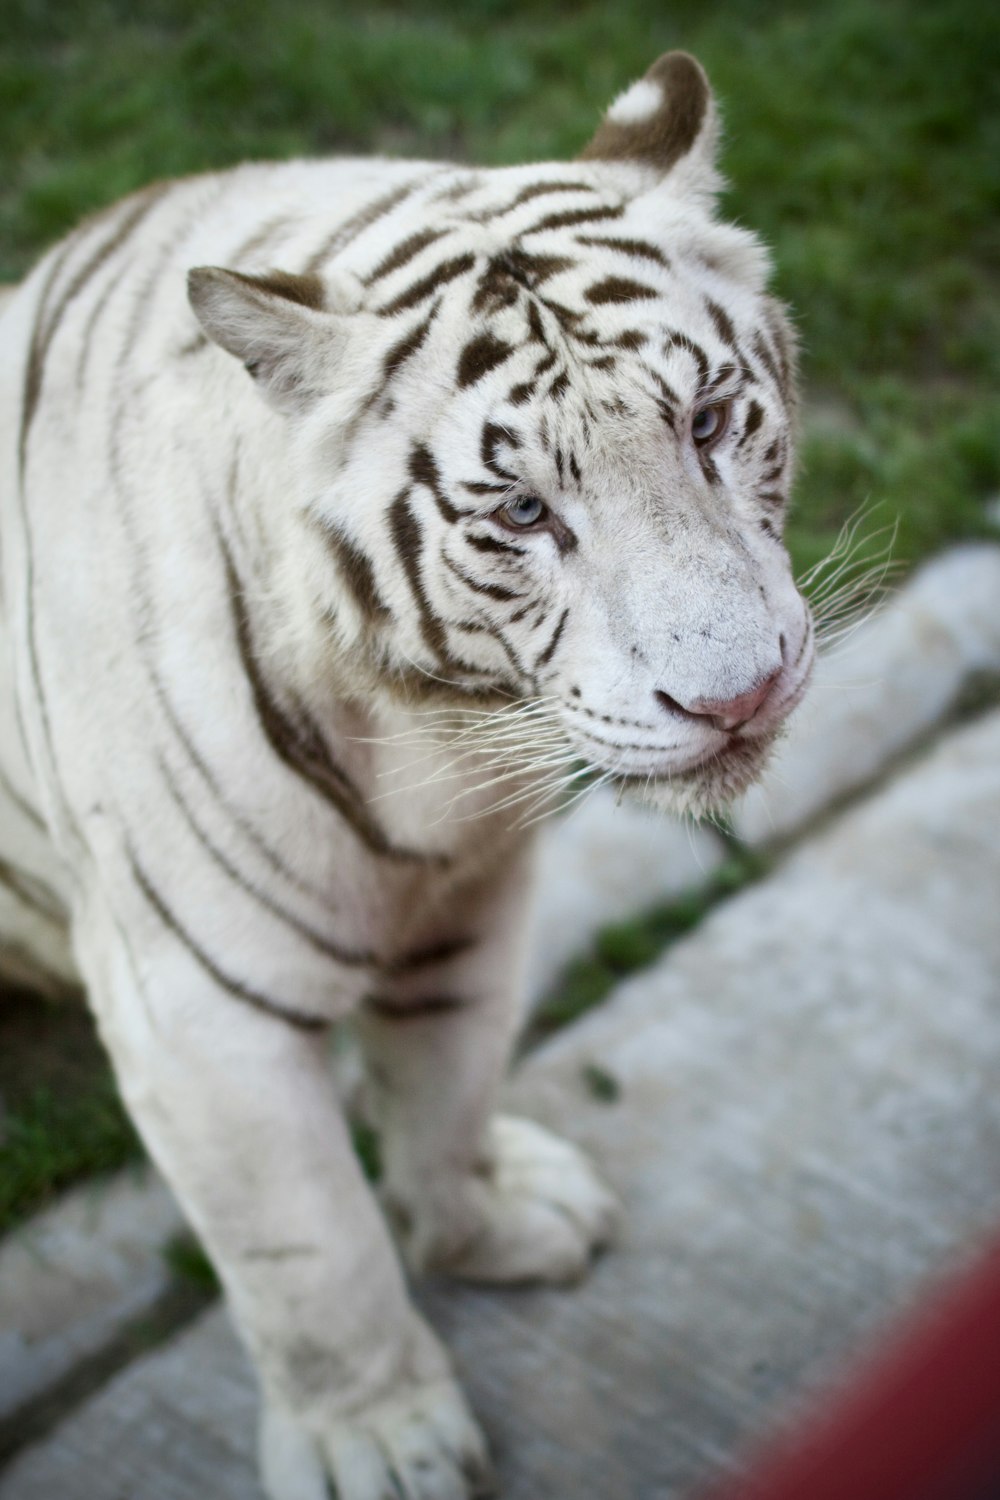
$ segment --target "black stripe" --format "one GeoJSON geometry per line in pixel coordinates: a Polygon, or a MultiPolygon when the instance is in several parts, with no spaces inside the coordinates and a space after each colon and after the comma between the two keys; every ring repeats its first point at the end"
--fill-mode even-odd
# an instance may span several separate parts
{"type": "Polygon", "coordinates": [[[608,341],[611,346],[633,351],[644,346],[648,342],[648,337],[645,333],[638,330],[625,330],[608,341]]]}
{"type": "Polygon", "coordinates": [[[654,300],[659,294],[655,289],[623,277],[609,276],[588,288],[585,294],[586,300],[594,305],[601,305],[639,300],[654,300]]]}
{"type": "Polygon", "coordinates": [[[441,286],[455,279],[474,266],[476,257],[470,252],[440,263],[436,268],[398,295],[391,301],[375,310],[379,316],[394,316],[399,313],[419,304],[441,286]]]}
{"type": "Polygon", "coordinates": [[[178,358],[188,358],[205,350],[210,347],[211,341],[206,334],[199,332],[188,339],[175,351],[178,358]]]}
{"type": "MultiPolygon", "coordinates": [[[[418,351],[423,344],[436,315],[440,304],[436,304],[423,322],[412,329],[393,345],[383,358],[382,369],[383,384],[388,384],[394,377],[402,366],[418,351]]],[[[379,391],[375,399],[383,393],[379,391]]]]}
{"type": "Polygon", "coordinates": [[[290,221],[287,213],[270,217],[232,252],[226,256],[226,265],[235,269],[239,269],[242,261],[249,260],[256,255],[282,230],[290,227],[290,221]]]}
{"type": "Polygon", "coordinates": [[[625,212],[624,205],[596,207],[588,209],[570,210],[549,215],[522,232],[525,236],[553,229],[573,227],[578,224],[621,218],[625,212]]]}
{"type": "Polygon", "coordinates": [[[589,183],[577,182],[539,182],[521,189],[506,207],[494,211],[488,218],[504,216],[524,203],[537,197],[551,194],[569,192],[584,192],[593,193],[597,190],[589,183]]]}
{"type": "Polygon", "coordinates": [[[351,596],[353,603],[364,620],[371,625],[382,623],[391,618],[391,611],[379,594],[370,559],[328,518],[311,511],[308,516],[309,521],[319,533],[333,554],[341,578],[351,596]]]}
{"type": "Polygon", "coordinates": [[[47,833],[47,825],[36,809],[27,802],[16,789],[0,765],[0,787],[7,798],[31,824],[43,833],[47,833]]]}
{"type": "Polygon", "coordinates": [[[580,235],[575,237],[578,244],[590,247],[605,247],[635,257],[650,260],[665,268],[670,269],[670,262],[658,247],[649,242],[630,238],[620,238],[605,236],[580,235]]]}
{"type": "Polygon", "coordinates": [[[457,366],[457,386],[461,389],[476,383],[487,374],[508,359],[515,352],[513,346],[487,331],[473,337],[462,349],[457,366]]]}
{"type": "Polygon", "coordinates": [[[258,886],[243,875],[233,863],[209,838],[179,786],[165,759],[159,754],[157,762],[169,795],[190,830],[206,854],[227,876],[238,887],[305,940],[315,951],[348,967],[373,967],[378,963],[374,952],[349,949],[329,938],[278,903],[258,886]]]}
{"type": "MultiPolygon", "coordinates": [[[[134,200],[131,210],[126,213],[73,277],[57,302],[42,333],[40,316],[36,323],[26,373],[19,444],[19,472],[23,483],[29,436],[43,382],[45,359],[65,314],[71,303],[110,256],[118,249],[167,191],[169,184],[160,184],[147,189],[134,200]]],[[[69,251],[76,242],[72,240],[58,260],[43,295],[47,294],[69,251]]]]}
{"type": "Polygon", "coordinates": [[[390,525],[394,544],[417,607],[423,639],[439,661],[448,660],[448,651],[442,622],[431,609],[422,582],[420,564],[422,545],[422,531],[409,505],[409,489],[404,489],[393,503],[390,512],[390,525]]]}
{"type": "Polygon", "coordinates": [[[410,475],[416,483],[424,485],[431,490],[439,511],[446,522],[453,523],[461,519],[464,513],[454,507],[445,495],[438,467],[431,453],[425,445],[418,443],[412,447],[409,462],[410,475]]]}
{"type": "Polygon", "coordinates": [[[23,488],[28,432],[33,417],[40,387],[39,352],[43,342],[42,329],[50,295],[65,263],[75,246],[75,239],[69,239],[55,256],[46,280],[38,297],[32,334],[25,370],[18,452],[20,481],[23,488]]]}
{"type": "Polygon", "coordinates": [[[315,1031],[328,1028],[330,1022],[326,1019],[284,1006],[229,975],[195,942],[153,886],[130,846],[126,843],[126,852],[135,881],[163,924],[213,980],[232,997],[240,1000],[268,1015],[304,1030],[315,1031]]]}
{"type": "Polygon", "coordinates": [[[104,290],[95,302],[87,321],[80,340],[80,348],[76,366],[75,381],[77,392],[81,391],[84,386],[95,330],[108,302],[124,277],[124,271],[121,276],[111,278],[104,290]]]}
{"type": "Polygon", "coordinates": [[[480,455],[483,465],[498,478],[513,483],[517,482],[517,477],[501,467],[496,457],[496,450],[503,442],[516,449],[520,446],[520,441],[496,423],[486,422],[483,428],[480,446],[480,455]]]}
{"type": "Polygon", "coordinates": [[[748,410],[743,432],[737,444],[737,449],[741,448],[757,431],[760,427],[764,416],[764,408],[755,400],[751,399],[748,410]]]}
{"type": "Polygon", "coordinates": [[[731,362],[727,362],[720,367],[708,383],[704,385],[699,395],[703,400],[711,396],[737,372],[737,366],[731,362]]]}
{"type": "Polygon", "coordinates": [[[493,300],[500,306],[511,305],[516,299],[516,288],[521,287],[532,294],[549,279],[576,265],[576,261],[569,256],[529,252],[518,246],[513,246],[490,258],[481,276],[472,303],[473,311],[479,311],[493,300]],[[510,295],[513,287],[515,295],[510,295]]]}
{"type": "Polygon", "coordinates": [[[553,368],[557,360],[557,355],[555,351],[549,350],[547,354],[540,359],[536,365],[533,374],[533,380],[536,380],[553,368]]]}
{"type": "Polygon", "coordinates": [[[757,332],[754,338],[753,349],[758,358],[770,375],[775,385],[781,394],[785,396],[785,385],[774,358],[761,333],[757,332]]]}
{"type": "Polygon", "coordinates": [[[370,852],[395,860],[444,863],[443,856],[427,854],[392,844],[365,805],[360,793],[343,770],[333,761],[321,733],[302,709],[294,722],[283,713],[268,690],[253,650],[248,619],[239,580],[227,547],[220,537],[223,554],[235,636],[241,664],[249,685],[259,723],[265,738],[278,758],[336,811],[370,852]]]}
{"type": "Polygon", "coordinates": [[[663,401],[672,411],[682,404],[677,393],[663,377],[655,370],[649,368],[649,373],[657,387],[659,394],[663,401]]]}
{"type": "Polygon", "coordinates": [[[528,315],[529,335],[531,342],[537,342],[548,348],[545,330],[540,311],[536,301],[531,299],[528,305],[528,315]]]}
{"type": "Polygon", "coordinates": [[[47,920],[66,926],[68,919],[68,914],[54,893],[40,881],[28,872],[18,869],[4,859],[0,859],[0,885],[5,886],[17,899],[47,920]]]}
{"type": "Polygon", "coordinates": [[[328,893],[315,890],[268,844],[240,811],[229,803],[213,772],[196,747],[176,711],[155,664],[147,658],[146,667],[157,701],[167,722],[190,761],[204,781],[217,807],[247,839],[275,872],[305,895],[322,904],[329,900],[328,893]]]}
{"type": "Polygon", "coordinates": [[[317,272],[331,256],[340,251],[414,193],[428,179],[423,179],[391,190],[360,209],[329,234],[310,258],[305,267],[306,274],[317,272]]]}
{"type": "Polygon", "coordinates": [[[439,995],[413,1000],[400,1000],[393,997],[381,995],[368,995],[363,1002],[364,1008],[379,1019],[395,1021],[405,1021],[428,1019],[451,1014],[464,1008],[467,1002],[455,997],[439,995]]]}
{"type": "Polygon", "coordinates": [[[445,236],[450,231],[443,228],[420,230],[410,235],[393,248],[364,280],[364,284],[370,287],[377,281],[406,265],[422,251],[445,236]]]}
{"type": "Polygon", "coordinates": [[[510,483],[481,481],[461,481],[461,487],[469,493],[475,496],[493,495],[498,494],[507,495],[510,490],[510,483]]]}
{"type": "Polygon", "coordinates": [[[464,541],[478,551],[492,553],[512,553],[520,556],[524,554],[525,549],[499,540],[491,536],[466,536],[464,541]]]}
{"type": "Polygon", "coordinates": [[[706,306],[717,332],[722,340],[736,350],[738,346],[738,341],[734,325],[720,305],[710,298],[706,298],[706,306]]]}
{"type": "Polygon", "coordinates": [[[468,935],[456,938],[444,939],[426,947],[410,950],[381,965],[382,972],[388,975],[397,976],[409,973],[419,969],[449,961],[469,951],[476,944],[476,939],[468,935]]]}
{"type": "Polygon", "coordinates": [[[569,613],[568,605],[562,613],[549,644],[538,658],[535,665],[536,672],[548,664],[553,656],[564,629],[569,613]]]}
{"type": "Polygon", "coordinates": [[[522,593],[507,588],[501,585],[477,581],[468,575],[448,557],[444,555],[443,560],[445,565],[453,575],[474,592],[481,594],[501,602],[509,602],[523,597],[522,593]]]}
{"type": "Polygon", "coordinates": [[[698,368],[700,381],[704,382],[708,379],[710,367],[707,355],[703,349],[684,333],[672,332],[664,339],[663,354],[669,354],[672,349],[677,348],[681,349],[692,355],[696,362],[698,368]]]}

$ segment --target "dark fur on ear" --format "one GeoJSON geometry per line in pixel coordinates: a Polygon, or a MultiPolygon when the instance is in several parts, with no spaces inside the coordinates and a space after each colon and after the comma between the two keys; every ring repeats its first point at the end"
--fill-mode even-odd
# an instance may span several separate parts
{"type": "Polygon", "coordinates": [[[714,112],[712,95],[708,80],[700,64],[686,52],[674,51],[663,54],[642,78],[612,104],[592,140],[579,155],[579,160],[630,163],[655,169],[664,176],[707,135],[709,148],[714,149],[714,112]]]}
{"type": "Polygon", "coordinates": [[[191,305],[209,338],[242,362],[270,403],[283,411],[302,411],[323,392],[324,356],[332,350],[338,330],[337,320],[323,313],[327,305],[326,287],[318,276],[272,271],[257,276],[218,267],[196,267],[188,273],[188,292],[191,305]]]}
{"type": "Polygon", "coordinates": [[[300,306],[323,310],[326,305],[325,290],[321,278],[314,274],[296,274],[278,270],[272,270],[268,272],[252,275],[236,271],[230,273],[249,287],[258,289],[273,295],[282,297],[300,306]]]}

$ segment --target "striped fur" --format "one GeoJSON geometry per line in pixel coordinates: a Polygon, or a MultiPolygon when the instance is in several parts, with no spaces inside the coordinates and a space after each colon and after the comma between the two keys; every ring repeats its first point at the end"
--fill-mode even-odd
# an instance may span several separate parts
{"type": "Polygon", "coordinates": [[[264,1382],[264,1483],[277,1500],[319,1493],[326,1474],[345,1500],[410,1485],[399,1423],[420,1429],[432,1497],[477,1492],[483,1453],[438,1343],[409,1306],[392,1251],[356,1171],[324,1075],[320,1036],[333,1019],[356,1013],[384,1135],[386,1196],[411,1259],[494,1280],[574,1276],[609,1229],[610,1200],[580,1156],[533,1127],[488,1120],[516,1023],[530,820],[592,776],[681,810],[713,807],[750,781],[809,675],[812,632],[780,539],[793,461],[794,347],[784,313],[766,292],[767,257],[754,239],[713,216],[715,107],[698,64],[671,53],[617,101],[578,162],[482,171],[425,163],[353,160],[254,166],[151,188],[100,213],[48,254],[3,312],[0,364],[0,965],[56,989],[83,977],[134,1117],[214,1255],[264,1382]]]}

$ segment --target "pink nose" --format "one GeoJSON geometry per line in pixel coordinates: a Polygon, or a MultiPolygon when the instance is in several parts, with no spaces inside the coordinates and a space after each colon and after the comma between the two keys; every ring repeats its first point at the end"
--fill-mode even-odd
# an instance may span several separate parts
{"type": "Polygon", "coordinates": [[[770,695],[781,672],[779,667],[760,684],[749,692],[727,700],[696,699],[686,706],[664,692],[657,691],[656,696],[665,707],[684,716],[710,719],[714,728],[725,731],[735,730],[746,724],[754,717],[770,695]]]}

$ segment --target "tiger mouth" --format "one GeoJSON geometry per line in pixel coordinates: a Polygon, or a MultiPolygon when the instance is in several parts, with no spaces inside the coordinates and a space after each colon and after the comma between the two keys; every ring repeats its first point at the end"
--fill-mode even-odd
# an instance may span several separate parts
{"type": "Polygon", "coordinates": [[[699,816],[723,811],[757,780],[766,768],[777,734],[764,737],[744,738],[733,737],[726,745],[705,752],[699,757],[676,769],[658,769],[647,773],[627,772],[615,773],[612,778],[614,786],[625,793],[650,802],[662,810],[699,816]]]}

